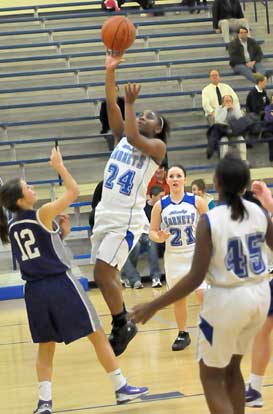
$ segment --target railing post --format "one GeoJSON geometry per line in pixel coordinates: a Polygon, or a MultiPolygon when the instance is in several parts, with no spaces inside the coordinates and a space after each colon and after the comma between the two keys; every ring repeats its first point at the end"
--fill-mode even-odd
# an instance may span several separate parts
{"type": "Polygon", "coordinates": [[[257,5],[256,0],[253,1],[254,8],[254,12],[255,22],[259,21],[258,20],[257,11],[257,5]]]}
{"type": "Polygon", "coordinates": [[[265,9],[266,15],[267,33],[270,34],[270,22],[269,13],[268,4],[268,0],[264,0],[265,9]]]}

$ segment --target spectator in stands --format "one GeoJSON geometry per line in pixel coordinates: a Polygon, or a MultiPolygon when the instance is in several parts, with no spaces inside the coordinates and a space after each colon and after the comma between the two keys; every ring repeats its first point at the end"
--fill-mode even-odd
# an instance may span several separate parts
{"type": "MultiPolygon", "coordinates": [[[[127,1],[125,0],[103,0],[101,6],[104,10],[112,12],[113,11],[119,12],[120,11],[120,7],[127,1]]],[[[136,4],[137,3],[144,9],[148,9],[153,8],[154,4],[155,4],[155,0],[136,0],[136,4]]]]}
{"type": "Polygon", "coordinates": [[[270,101],[268,97],[265,89],[267,84],[267,77],[261,74],[258,73],[254,75],[256,79],[256,84],[250,91],[247,96],[246,101],[246,111],[250,113],[254,113],[258,115],[261,120],[264,118],[264,114],[265,106],[269,105],[270,101]]]}
{"type": "Polygon", "coordinates": [[[235,39],[231,41],[228,47],[228,50],[230,58],[230,64],[233,70],[236,74],[240,74],[244,76],[249,80],[254,83],[256,83],[256,80],[254,76],[254,72],[258,72],[267,76],[267,77],[271,76],[272,72],[265,69],[262,63],[263,57],[263,53],[261,48],[255,39],[249,37],[248,28],[241,26],[238,31],[238,35],[235,39]]]}
{"type": "Polygon", "coordinates": [[[95,210],[97,206],[101,199],[102,193],[103,184],[103,180],[97,184],[97,185],[94,191],[91,203],[92,209],[89,215],[89,224],[91,228],[91,232],[94,225],[95,217],[95,210]]]}
{"type": "Polygon", "coordinates": [[[222,97],[225,95],[231,95],[233,99],[235,105],[236,105],[240,108],[239,100],[237,95],[232,88],[228,85],[224,83],[220,82],[220,74],[218,70],[214,69],[209,71],[209,76],[211,83],[204,87],[202,91],[202,106],[209,125],[215,124],[215,112],[216,108],[222,105],[222,97]]]}
{"type": "Polygon", "coordinates": [[[213,27],[217,33],[222,33],[225,43],[229,43],[230,40],[229,35],[230,32],[237,32],[240,26],[245,26],[249,31],[249,27],[247,19],[245,19],[239,0],[216,0],[213,2],[212,11],[213,27]]]}
{"type": "MultiPolygon", "coordinates": [[[[240,143],[236,143],[237,148],[241,159],[246,160],[246,145],[245,140],[243,136],[237,136],[233,134],[230,128],[230,124],[232,120],[242,118],[243,114],[240,108],[236,105],[234,105],[233,99],[231,95],[225,95],[223,98],[222,105],[217,108],[215,114],[215,124],[209,128],[207,135],[208,141],[207,154],[207,158],[211,158],[214,152],[219,149],[219,143],[220,141],[228,143],[229,139],[235,139],[235,141],[240,141],[240,143]]],[[[220,145],[220,158],[223,158],[228,151],[228,145],[220,145]]]]}
{"type": "Polygon", "coordinates": [[[215,205],[213,197],[210,194],[206,193],[206,185],[204,180],[202,179],[195,179],[191,184],[192,193],[201,197],[205,200],[207,204],[209,209],[211,209],[216,206],[215,205]]]}
{"type": "Polygon", "coordinates": [[[273,162],[273,94],[271,97],[271,104],[270,104],[265,107],[264,126],[265,130],[263,136],[263,137],[267,138],[271,138],[271,141],[268,142],[269,150],[269,158],[270,162],[273,162]]]}
{"type": "MultiPolygon", "coordinates": [[[[189,8],[189,11],[191,14],[194,13],[195,9],[197,12],[198,13],[200,13],[200,9],[196,9],[195,7],[196,6],[200,6],[201,0],[182,0],[180,4],[182,6],[189,8]]],[[[207,6],[207,0],[203,0],[203,5],[206,6],[207,6]]]]}
{"type": "Polygon", "coordinates": [[[159,186],[163,188],[165,194],[169,194],[170,190],[166,180],[167,175],[168,163],[167,158],[165,158],[160,165],[153,176],[148,185],[147,190],[147,196],[149,196],[150,191],[153,186],[159,186]]]}
{"type": "MultiPolygon", "coordinates": [[[[102,128],[101,129],[100,133],[103,134],[109,133],[108,132],[110,128],[109,125],[107,110],[106,100],[103,100],[101,104],[100,112],[99,116],[102,128]]],[[[125,109],[124,98],[119,96],[119,87],[116,83],[116,93],[117,101],[118,105],[120,108],[123,119],[125,119],[125,109]]],[[[114,139],[115,138],[107,136],[106,139],[108,146],[110,151],[112,151],[114,147],[114,139]]]]}
{"type": "MultiPolygon", "coordinates": [[[[121,272],[121,278],[125,283],[125,287],[132,287],[136,289],[140,289],[144,287],[141,281],[141,277],[139,273],[136,268],[138,259],[142,249],[146,250],[148,254],[148,258],[150,274],[150,278],[152,282],[152,287],[155,288],[162,287],[161,278],[161,273],[159,263],[158,247],[156,243],[149,239],[148,233],[149,231],[149,226],[148,224],[135,247],[130,254],[121,272]]],[[[165,195],[163,188],[159,186],[153,186],[150,190],[149,194],[150,198],[146,203],[146,205],[144,209],[148,220],[150,224],[152,209],[154,205],[159,199],[165,195]]]]}

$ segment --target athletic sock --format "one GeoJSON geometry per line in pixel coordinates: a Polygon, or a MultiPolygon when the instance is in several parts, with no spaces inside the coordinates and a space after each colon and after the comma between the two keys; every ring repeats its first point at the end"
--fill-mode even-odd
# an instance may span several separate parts
{"type": "Polygon", "coordinates": [[[262,386],[263,376],[258,375],[251,373],[249,379],[249,383],[250,383],[252,388],[261,393],[262,386]]]}
{"type": "Polygon", "coordinates": [[[123,387],[126,383],[127,381],[125,377],[123,375],[121,371],[121,369],[116,369],[108,374],[115,390],[116,391],[123,387]]]}
{"type": "Polygon", "coordinates": [[[51,401],[52,399],[52,383],[49,381],[42,381],[38,383],[39,387],[39,399],[45,401],[51,401]]]}
{"type": "Polygon", "coordinates": [[[114,315],[112,315],[112,325],[115,327],[120,327],[124,326],[127,322],[127,313],[124,303],[123,305],[123,309],[121,313],[114,315]]]}

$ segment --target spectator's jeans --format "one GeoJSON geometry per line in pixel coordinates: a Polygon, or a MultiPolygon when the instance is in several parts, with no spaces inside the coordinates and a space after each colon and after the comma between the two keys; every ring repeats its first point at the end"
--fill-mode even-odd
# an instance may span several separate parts
{"type": "Polygon", "coordinates": [[[234,18],[230,18],[232,19],[225,19],[219,20],[218,24],[219,30],[220,28],[224,39],[225,44],[230,42],[230,40],[229,36],[230,32],[236,32],[237,34],[239,27],[243,26],[247,28],[249,33],[249,25],[247,19],[243,18],[238,19],[234,18]]]}
{"type": "Polygon", "coordinates": [[[246,77],[247,79],[256,84],[256,80],[254,76],[254,73],[257,72],[262,73],[260,74],[266,75],[267,71],[264,67],[261,62],[257,62],[254,66],[253,70],[246,66],[246,64],[238,64],[234,66],[233,65],[233,70],[236,74],[240,74],[246,77]]]}
{"type": "Polygon", "coordinates": [[[142,248],[144,248],[148,255],[148,260],[151,280],[154,278],[161,278],[161,273],[159,265],[159,260],[157,244],[151,240],[149,238],[148,234],[143,233],[140,238],[133,250],[131,252],[126,262],[125,263],[121,272],[121,276],[123,280],[126,279],[130,282],[131,286],[133,286],[135,282],[141,280],[140,275],[136,268],[138,259],[142,248]]]}
{"type": "Polygon", "coordinates": [[[228,138],[229,137],[223,136],[220,141],[221,143],[225,143],[224,145],[220,145],[220,158],[222,159],[226,154],[229,150],[229,146],[228,143],[230,139],[231,143],[233,141],[241,141],[233,145],[237,146],[236,147],[238,151],[239,155],[242,160],[246,160],[247,159],[247,155],[246,144],[244,137],[241,136],[228,138]]]}

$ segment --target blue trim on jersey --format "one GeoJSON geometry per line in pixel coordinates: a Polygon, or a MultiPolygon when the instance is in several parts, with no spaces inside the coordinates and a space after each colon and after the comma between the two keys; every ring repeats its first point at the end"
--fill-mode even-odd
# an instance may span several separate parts
{"type": "Polygon", "coordinates": [[[202,331],[205,337],[210,344],[211,346],[213,342],[213,329],[214,329],[205,319],[200,316],[201,321],[199,325],[200,330],[202,331]]]}
{"type": "Polygon", "coordinates": [[[170,196],[171,195],[167,195],[167,196],[161,198],[160,201],[162,210],[172,203],[170,196]]]}
{"type": "Polygon", "coordinates": [[[176,205],[178,205],[184,202],[185,202],[192,205],[196,207],[195,204],[196,198],[194,194],[184,193],[184,195],[182,199],[178,202],[173,202],[170,195],[165,196],[160,199],[161,205],[162,210],[171,204],[176,205]]]}
{"type": "Polygon", "coordinates": [[[131,231],[127,230],[126,233],[125,239],[128,245],[129,248],[129,252],[130,251],[133,245],[134,239],[134,235],[131,231]]]}

